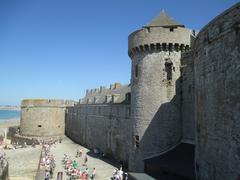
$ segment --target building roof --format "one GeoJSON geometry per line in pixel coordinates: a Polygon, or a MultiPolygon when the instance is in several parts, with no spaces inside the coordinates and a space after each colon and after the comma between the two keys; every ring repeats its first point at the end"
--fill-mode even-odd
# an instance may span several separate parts
{"type": "Polygon", "coordinates": [[[152,21],[148,24],[143,27],[178,27],[176,26],[184,27],[184,25],[180,24],[173,19],[162,10],[159,16],[158,16],[152,21]]]}

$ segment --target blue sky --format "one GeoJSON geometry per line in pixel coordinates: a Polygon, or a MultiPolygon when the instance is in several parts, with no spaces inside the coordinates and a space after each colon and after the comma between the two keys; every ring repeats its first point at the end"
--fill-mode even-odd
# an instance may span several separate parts
{"type": "Polygon", "coordinates": [[[123,0],[11,0],[0,0],[0,105],[9,104],[13,105],[20,104],[21,99],[28,98],[41,98],[78,99],[84,95],[86,89],[98,87],[101,85],[107,86],[116,81],[126,84],[130,82],[130,68],[131,62],[127,54],[127,39],[129,34],[147,23],[160,13],[163,8],[172,18],[190,28],[199,30],[217,15],[239,1],[235,0],[123,0]]]}

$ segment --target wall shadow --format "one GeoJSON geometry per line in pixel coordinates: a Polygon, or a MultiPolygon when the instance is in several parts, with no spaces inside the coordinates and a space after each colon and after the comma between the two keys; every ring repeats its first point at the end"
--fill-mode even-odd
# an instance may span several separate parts
{"type": "Polygon", "coordinates": [[[181,142],[183,136],[182,131],[183,122],[181,118],[181,99],[182,95],[181,90],[181,76],[176,82],[176,95],[167,103],[161,105],[148,126],[140,142],[140,146],[139,148],[140,152],[149,152],[149,154],[142,154],[142,158],[144,159],[144,169],[146,173],[152,176],[157,179],[165,180],[194,180],[194,149],[195,145],[182,143],[181,142]],[[161,154],[160,156],[156,154],[161,154]]]}

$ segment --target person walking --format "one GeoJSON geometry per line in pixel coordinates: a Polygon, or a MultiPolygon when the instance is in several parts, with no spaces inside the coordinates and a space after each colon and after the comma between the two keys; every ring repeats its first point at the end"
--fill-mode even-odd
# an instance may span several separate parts
{"type": "Polygon", "coordinates": [[[84,160],[84,164],[82,165],[86,166],[87,164],[88,159],[87,155],[85,155],[84,160]]]}
{"type": "Polygon", "coordinates": [[[96,168],[93,168],[93,173],[92,171],[91,179],[94,179],[96,175],[96,168]]]}

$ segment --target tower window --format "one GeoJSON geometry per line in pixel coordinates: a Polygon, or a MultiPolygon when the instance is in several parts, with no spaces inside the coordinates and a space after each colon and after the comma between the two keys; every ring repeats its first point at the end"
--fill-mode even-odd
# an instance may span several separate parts
{"type": "Polygon", "coordinates": [[[165,70],[167,74],[167,80],[172,80],[172,68],[173,64],[171,60],[170,59],[166,59],[165,66],[165,70]]]}
{"type": "Polygon", "coordinates": [[[174,28],[170,28],[170,30],[169,28],[170,32],[174,32],[174,28]]]}
{"type": "Polygon", "coordinates": [[[139,148],[139,136],[137,135],[134,136],[135,146],[137,148],[139,148]]]}
{"type": "Polygon", "coordinates": [[[138,65],[135,65],[135,76],[137,79],[138,75],[138,65]]]}

